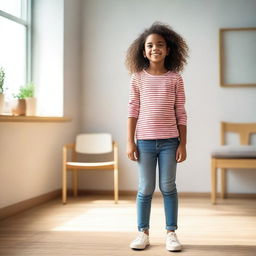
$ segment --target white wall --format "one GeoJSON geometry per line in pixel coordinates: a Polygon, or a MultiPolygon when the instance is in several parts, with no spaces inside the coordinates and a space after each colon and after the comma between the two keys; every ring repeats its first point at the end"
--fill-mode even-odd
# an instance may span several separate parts
{"type": "MultiPolygon", "coordinates": [[[[72,123],[0,123],[0,208],[8,205],[59,189],[61,185],[61,148],[64,143],[72,141],[77,131],[107,131],[112,133],[115,140],[119,143],[120,171],[120,190],[136,190],[137,182],[137,166],[126,158],[126,122],[129,87],[129,76],[124,65],[125,53],[129,45],[142,30],[157,20],[168,23],[187,39],[190,49],[190,57],[188,65],[183,75],[186,86],[188,120],[188,158],[186,162],[179,165],[177,180],[179,191],[206,192],[210,190],[210,151],[219,144],[219,124],[220,120],[246,122],[255,122],[256,98],[256,88],[223,88],[219,87],[218,31],[222,27],[245,27],[256,26],[254,11],[256,7],[256,1],[248,0],[205,1],[201,0],[158,1],[130,0],[80,0],[40,0],[36,0],[39,7],[43,3],[54,6],[50,12],[40,12],[47,23],[55,16],[61,19],[50,28],[57,31],[51,31],[52,40],[56,40],[53,45],[54,59],[48,60],[54,62],[58,81],[63,81],[64,89],[64,115],[73,118],[72,123]]],[[[229,173],[228,192],[255,193],[255,172],[248,170],[229,173]]],[[[112,173],[81,173],[80,188],[87,189],[112,189],[112,173]]],[[[42,62],[38,56],[34,58],[34,75],[42,62]]],[[[237,140],[236,136],[230,136],[229,141],[234,144],[237,140]]],[[[252,139],[256,145],[256,136],[252,139]]]]}
{"type": "MultiPolygon", "coordinates": [[[[79,130],[80,125],[79,121],[80,111],[80,44],[80,0],[71,1],[65,0],[35,0],[34,7],[37,15],[34,19],[41,19],[40,26],[48,27],[50,31],[40,31],[40,38],[35,36],[39,34],[35,32],[34,45],[33,73],[36,83],[40,73],[40,81],[50,81],[52,80],[44,77],[51,73],[49,69],[53,69],[55,74],[50,77],[57,83],[52,83],[51,86],[64,88],[64,115],[72,118],[72,122],[64,123],[0,123],[0,179],[1,183],[0,188],[0,208],[59,189],[61,185],[62,146],[74,140],[75,135],[79,130]],[[44,44],[47,40],[51,42],[50,49],[44,44]],[[48,56],[47,61],[42,57],[48,56]],[[42,68],[42,64],[47,65],[42,68]]],[[[35,24],[34,30],[39,29],[37,20],[35,24]]],[[[63,100],[63,95],[60,94],[60,100],[63,100]]]]}
{"type": "Polygon", "coordinates": [[[32,39],[33,41],[33,80],[36,85],[36,92],[38,100],[38,115],[55,116],[63,116],[63,58],[63,42],[64,32],[63,28],[64,20],[64,7],[63,0],[52,1],[50,0],[37,0],[33,2],[33,25],[32,29],[33,35],[32,39]]]}
{"type": "MultiPolygon", "coordinates": [[[[136,190],[137,184],[137,174],[136,165],[128,160],[126,156],[126,133],[127,107],[129,88],[129,76],[124,65],[125,53],[130,44],[144,28],[148,27],[155,21],[161,21],[169,24],[186,39],[190,49],[190,57],[187,68],[183,74],[186,88],[188,120],[188,160],[178,166],[177,182],[179,191],[210,192],[210,151],[219,144],[220,139],[219,126],[221,120],[239,122],[255,122],[256,99],[256,88],[221,88],[219,82],[219,62],[218,33],[220,28],[227,27],[256,27],[256,0],[217,0],[213,1],[207,0],[128,0],[83,0],[83,33],[82,46],[83,50],[82,63],[82,131],[104,131],[112,133],[120,148],[120,190],[136,190]]],[[[228,173],[228,192],[245,193],[256,193],[255,183],[256,172],[247,170],[228,173]]],[[[112,174],[93,173],[83,173],[79,187],[89,189],[112,189],[112,174]]]]}
{"type": "Polygon", "coordinates": [[[82,53],[81,44],[81,5],[80,0],[64,0],[64,43],[63,48],[64,50],[63,55],[64,61],[63,65],[64,71],[63,75],[64,89],[64,116],[72,116],[74,121],[76,122],[76,133],[80,130],[81,108],[81,101],[82,99],[80,94],[81,88],[81,51],[82,53]]]}

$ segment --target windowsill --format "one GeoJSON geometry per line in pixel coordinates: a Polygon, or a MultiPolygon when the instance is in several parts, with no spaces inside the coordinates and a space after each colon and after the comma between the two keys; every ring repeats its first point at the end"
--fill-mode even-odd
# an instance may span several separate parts
{"type": "Polygon", "coordinates": [[[0,122],[69,122],[73,119],[67,117],[63,117],[45,116],[22,116],[4,115],[0,115],[0,122]]]}

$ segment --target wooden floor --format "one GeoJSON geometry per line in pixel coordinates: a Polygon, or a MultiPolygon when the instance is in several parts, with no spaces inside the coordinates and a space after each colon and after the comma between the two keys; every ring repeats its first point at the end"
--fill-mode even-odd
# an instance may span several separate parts
{"type": "MultiPolygon", "coordinates": [[[[151,246],[143,251],[132,251],[128,245],[137,233],[135,200],[134,196],[122,197],[118,205],[114,205],[111,197],[92,196],[88,197],[69,198],[68,204],[63,206],[59,200],[54,200],[4,220],[0,222],[0,256],[16,255],[20,256],[31,255],[36,256],[45,255],[56,256],[61,255],[92,256],[96,255],[109,256],[133,256],[137,255],[160,256],[175,254],[167,251],[164,246],[165,238],[165,226],[163,206],[161,197],[154,197],[151,214],[151,231],[150,238],[151,246]]],[[[254,199],[233,199],[219,200],[218,205],[211,205],[209,198],[180,198],[179,217],[177,233],[184,249],[178,255],[205,256],[217,255],[222,256],[231,255],[256,256],[256,205],[254,199]]]]}

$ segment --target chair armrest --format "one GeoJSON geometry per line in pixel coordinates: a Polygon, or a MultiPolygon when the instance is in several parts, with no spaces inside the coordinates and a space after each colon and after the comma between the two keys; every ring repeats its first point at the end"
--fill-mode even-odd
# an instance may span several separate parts
{"type": "Polygon", "coordinates": [[[114,156],[114,160],[116,167],[118,164],[118,144],[114,141],[113,140],[113,146],[114,156]]]}
{"type": "Polygon", "coordinates": [[[73,149],[74,151],[75,147],[75,143],[69,143],[71,144],[67,144],[62,147],[68,149],[73,149]]]}
{"type": "Polygon", "coordinates": [[[63,155],[63,163],[66,163],[67,162],[68,150],[71,150],[72,152],[72,158],[73,158],[75,151],[75,144],[73,143],[69,143],[71,144],[67,144],[63,146],[63,151],[62,149],[63,155]]]}

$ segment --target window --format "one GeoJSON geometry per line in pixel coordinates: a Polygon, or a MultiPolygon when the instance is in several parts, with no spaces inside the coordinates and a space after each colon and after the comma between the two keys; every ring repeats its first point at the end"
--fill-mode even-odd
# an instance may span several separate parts
{"type": "Polygon", "coordinates": [[[5,97],[9,101],[18,90],[20,86],[31,80],[31,57],[30,51],[31,39],[30,41],[31,35],[30,34],[31,0],[0,0],[0,29],[1,33],[0,48],[0,65],[5,71],[5,81],[4,88],[8,88],[5,91],[5,97]]]}

